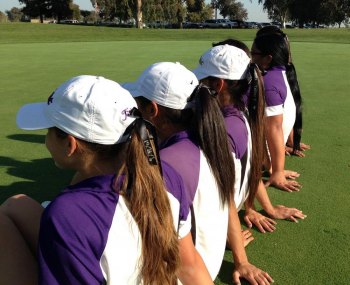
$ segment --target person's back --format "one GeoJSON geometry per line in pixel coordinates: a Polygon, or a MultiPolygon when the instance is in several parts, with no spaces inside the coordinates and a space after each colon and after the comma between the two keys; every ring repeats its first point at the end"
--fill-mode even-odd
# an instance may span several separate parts
{"type": "Polygon", "coordinates": [[[141,118],[136,108],[136,103],[129,93],[118,84],[102,77],[90,76],[80,76],[67,81],[54,91],[47,102],[26,105],[19,110],[16,123],[23,129],[33,130],[47,128],[46,145],[57,166],[72,169],[76,171],[70,185],[66,187],[58,197],[52,201],[42,215],[38,247],[39,271],[39,284],[141,284],[175,284],[178,264],[178,250],[176,229],[187,219],[189,208],[182,190],[182,181],[178,174],[167,164],[160,161],[156,145],[152,142],[155,136],[153,126],[141,118]],[[168,193],[165,188],[161,173],[164,175],[168,193]],[[175,206],[172,213],[170,204],[175,206]]]}
{"type": "Polygon", "coordinates": [[[160,155],[161,159],[167,162],[181,175],[189,203],[192,205],[191,210],[192,229],[191,230],[193,241],[196,248],[202,257],[206,265],[213,280],[214,280],[219,271],[224,253],[224,245],[226,240],[228,217],[228,205],[217,206],[221,204],[219,192],[215,178],[210,168],[208,161],[203,152],[186,131],[182,131],[177,133],[161,145],[160,155]]]}
{"type": "MultiPolygon", "coordinates": [[[[162,141],[160,155],[161,159],[167,162],[181,175],[189,201],[192,205],[191,217],[192,225],[191,235],[196,249],[199,253],[209,271],[211,280],[215,279],[220,269],[225,249],[228,224],[228,203],[233,191],[233,185],[234,167],[232,158],[229,148],[224,124],[220,109],[213,93],[205,85],[198,85],[198,81],[194,74],[178,63],[163,62],[154,64],[147,68],[135,83],[127,84],[130,91],[136,99],[143,116],[154,124],[157,129],[159,137],[162,141]]],[[[185,255],[183,260],[189,259],[185,255]]]]}

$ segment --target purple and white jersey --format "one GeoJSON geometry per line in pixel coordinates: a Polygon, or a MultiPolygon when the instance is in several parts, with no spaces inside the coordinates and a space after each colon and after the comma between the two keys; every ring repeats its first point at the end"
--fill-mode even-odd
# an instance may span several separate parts
{"type": "Polygon", "coordinates": [[[243,112],[237,109],[233,104],[222,108],[226,129],[228,134],[229,142],[233,156],[235,167],[234,201],[238,212],[242,208],[249,194],[249,178],[251,170],[251,166],[252,144],[250,126],[243,112]]]}
{"type": "Polygon", "coordinates": [[[169,164],[181,175],[184,185],[188,200],[192,203],[193,208],[192,219],[192,237],[195,236],[195,247],[201,256],[213,280],[215,279],[220,269],[225,251],[228,222],[228,205],[222,206],[216,181],[210,169],[207,159],[196,143],[191,140],[187,132],[183,131],[176,134],[163,143],[161,147],[160,154],[161,159],[169,164]]]}
{"type": "Polygon", "coordinates": [[[284,143],[286,143],[289,135],[294,125],[296,117],[296,108],[292,93],[291,92],[286,75],[286,70],[284,66],[278,66],[267,70],[266,74],[263,78],[264,82],[265,94],[266,105],[265,110],[266,115],[269,116],[283,115],[283,123],[282,125],[284,137],[284,143]]]}
{"type": "MultiPolygon", "coordinates": [[[[140,262],[142,242],[138,227],[127,206],[124,197],[115,192],[113,188],[115,175],[106,175],[93,177],[66,188],[45,210],[42,216],[40,230],[38,255],[40,272],[39,277],[39,284],[48,284],[52,285],[59,284],[108,284],[112,285],[127,284],[141,284],[140,275],[140,262]]],[[[189,215],[188,203],[183,192],[183,186],[181,178],[167,163],[162,163],[164,179],[168,190],[168,194],[173,213],[175,227],[185,224],[189,215]]]]}

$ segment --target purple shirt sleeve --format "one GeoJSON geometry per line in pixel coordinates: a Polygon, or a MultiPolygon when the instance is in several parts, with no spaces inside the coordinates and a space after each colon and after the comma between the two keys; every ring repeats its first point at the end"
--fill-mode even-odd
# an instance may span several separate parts
{"type": "Polygon", "coordinates": [[[267,74],[263,77],[264,81],[265,93],[266,106],[269,107],[274,106],[283,105],[286,99],[287,93],[287,88],[284,80],[283,73],[285,69],[282,67],[275,67],[269,70],[268,70],[267,74]]]}
{"type": "Polygon", "coordinates": [[[176,172],[180,174],[184,185],[186,195],[190,205],[193,201],[196,193],[199,179],[200,163],[200,151],[199,147],[194,144],[189,138],[187,132],[179,132],[169,140],[165,147],[160,150],[160,156],[162,160],[166,162],[174,168],[176,172]]]}
{"type": "Polygon", "coordinates": [[[76,188],[75,191],[63,193],[54,200],[45,210],[42,217],[40,227],[38,256],[40,269],[39,280],[39,284],[51,285],[62,284],[87,284],[91,285],[98,284],[106,284],[100,266],[100,260],[108,238],[108,234],[112,221],[118,199],[118,195],[112,191],[101,193],[98,188],[87,191],[80,191],[76,188]]]}
{"type": "Polygon", "coordinates": [[[167,163],[164,161],[162,161],[163,178],[165,183],[165,185],[169,193],[170,193],[176,198],[180,205],[180,210],[179,217],[180,221],[186,221],[189,213],[189,202],[184,191],[185,191],[183,182],[180,175],[167,163]]]}
{"type": "Polygon", "coordinates": [[[230,146],[231,146],[231,150],[235,155],[237,159],[241,159],[243,157],[247,150],[248,137],[248,133],[242,113],[233,106],[232,105],[226,107],[222,109],[223,114],[227,133],[230,146]]]}

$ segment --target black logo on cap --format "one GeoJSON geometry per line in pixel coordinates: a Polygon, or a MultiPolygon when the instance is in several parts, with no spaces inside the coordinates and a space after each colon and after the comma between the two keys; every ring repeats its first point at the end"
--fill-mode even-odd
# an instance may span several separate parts
{"type": "Polygon", "coordinates": [[[53,99],[54,92],[52,92],[52,93],[48,98],[47,103],[49,106],[52,102],[53,104],[53,101],[54,97],[53,99]]]}

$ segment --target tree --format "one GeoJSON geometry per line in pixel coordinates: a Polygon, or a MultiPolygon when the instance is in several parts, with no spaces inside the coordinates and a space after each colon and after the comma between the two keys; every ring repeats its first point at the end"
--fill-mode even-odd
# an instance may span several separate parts
{"type": "Polygon", "coordinates": [[[246,20],[248,18],[248,14],[246,9],[244,8],[243,4],[234,0],[219,0],[218,2],[218,6],[220,13],[224,18],[228,17],[232,19],[242,20],[246,20]]]}
{"type": "Polygon", "coordinates": [[[23,14],[22,10],[16,7],[14,7],[10,9],[5,11],[7,15],[8,20],[12,22],[19,22],[21,19],[23,15],[23,14]]]}
{"type": "Polygon", "coordinates": [[[72,1],[73,0],[51,0],[50,11],[53,17],[57,19],[58,21],[59,22],[64,19],[72,19],[73,17],[73,12],[71,8],[73,4],[72,1]]]}
{"type": "Polygon", "coordinates": [[[7,22],[7,18],[6,14],[1,11],[0,12],[0,22],[7,22]]]}
{"type": "Polygon", "coordinates": [[[50,10],[50,0],[19,0],[20,4],[24,4],[25,6],[22,10],[24,14],[29,16],[32,17],[38,17],[40,18],[40,22],[43,23],[44,16],[51,16],[50,10]]]}
{"type": "Polygon", "coordinates": [[[26,15],[33,17],[39,17],[42,24],[44,17],[56,17],[58,21],[64,18],[71,18],[73,14],[70,5],[72,4],[72,0],[19,0],[20,4],[24,4],[25,6],[22,11],[26,15]]]}
{"type": "Polygon", "coordinates": [[[289,11],[290,11],[290,18],[298,23],[299,27],[301,28],[303,27],[305,23],[324,23],[326,19],[326,15],[322,15],[321,10],[321,2],[324,0],[310,0],[306,1],[302,0],[295,0],[291,3],[289,11]]]}
{"type": "Polygon", "coordinates": [[[321,5],[321,11],[326,13],[328,14],[328,23],[331,24],[337,23],[339,28],[340,28],[341,24],[347,22],[350,16],[350,1],[348,0],[324,0],[322,4],[321,5]]]}
{"type": "Polygon", "coordinates": [[[78,20],[82,19],[81,18],[81,14],[79,5],[75,4],[72,2],[70,5],[70,9],[72,12],[72,18],[78,20]]]}
{"type": "MultiPolygon", "coordinates": [[[[289,10],[294,1],[295,0],[259,0],[259,3],[263,3],[263,9],[267,12],[270,19],[279,21],[283,26],[285,29],[285,24],[288,19],[289,14],[289,10]]],[[[303,3],[304,6],[300,6],[304,9],[305,5],[304,4],[305,0],[303,3]]]]}
{"type": "Polygon", "coordinates": [[[197,12],[187,13],[187,20],[191,22],[203,22],[208,19],[212,18],[213,13],[213,9],[210,4],[206,5],[205,5],[201,11],[197,12]]]}
{"type": "Polygon", "coordinates": [[[211,0],[211,4],[210,4],[212,8],[213,10],[214,8],[215,18],[216,20],[217,18],[217,12],[219,8],[219,0],[211,0]]]}

